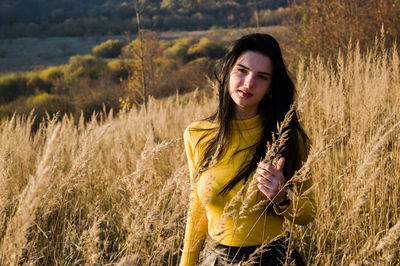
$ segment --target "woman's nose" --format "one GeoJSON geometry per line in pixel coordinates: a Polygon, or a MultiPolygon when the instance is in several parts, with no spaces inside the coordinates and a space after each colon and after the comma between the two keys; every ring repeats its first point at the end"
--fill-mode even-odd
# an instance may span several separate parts
{"type": "Polygon", "coordinates": [[[244,82],[244,86],[245,88],[249,88],[253,87],[254,83],[254,78],[252,74],[248,74],[245,79],[244,82]]]}

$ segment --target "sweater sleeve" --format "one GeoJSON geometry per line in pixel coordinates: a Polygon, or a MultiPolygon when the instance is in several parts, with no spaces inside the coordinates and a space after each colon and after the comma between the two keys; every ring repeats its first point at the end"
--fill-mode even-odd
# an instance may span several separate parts
{"type": "MultiPolygon", "coordinates": [[[[302,182],[298,182],[294,184],[294,193],[291,193],[292,198],[290,204],[284,210],[280,210],[280,209],[274,206],[275,213],[279,215],[283,215],[287,219],[294,222],[296,224],[304,225],[310,222],[314,219],[316,212],[316,205],[312,189],[313,184],[311,178],[302,182]]],[[[301,134],[298,131],[298,137],[300,149],[300,153],[301,161],[305,161],[308,155],[308,148],[307,143],[301,134]]]]}
{"type": "Polygon", "coordinates": [[[287,219],[294,222],[296,224],[304,225],[310,222],[314,219],[315,215],[316,205],[315,207],[315,202],[312,191],[312,180],[308,180],[303,182],[295,184],[296,193],[292,193],[292,198],[291,202],[287,208],[283,211],[279,209],[274,206],[274,209],[277,215],[283,215],[287,219]]]}
{"type": "Polygon", "coordinates": [[[195,265],[197,263],[202,246],[207,235],[208,227],[208,222],[205,209],[201,203],[198,196],[196,183],[194,179],[195,164],[193,148],[194,145],[190,136],[189,128],[185,130],[184,137],[185,148],[189,166],[191,182],[191,188],[189,208],[185,233],[183,251],[180,263],[181,266],[191,265],[195,265]]]}

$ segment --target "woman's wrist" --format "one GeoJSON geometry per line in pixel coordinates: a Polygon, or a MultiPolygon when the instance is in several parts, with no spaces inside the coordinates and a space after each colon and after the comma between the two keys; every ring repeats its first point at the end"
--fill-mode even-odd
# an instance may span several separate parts
{"type": "Polygon", "coordinates": [[[279,207],[287,205],[289,205],[291,201],[290,193],[288,188],[284,188],[273,200],[270,201],[272,202],[274,206],[279,207]]]}

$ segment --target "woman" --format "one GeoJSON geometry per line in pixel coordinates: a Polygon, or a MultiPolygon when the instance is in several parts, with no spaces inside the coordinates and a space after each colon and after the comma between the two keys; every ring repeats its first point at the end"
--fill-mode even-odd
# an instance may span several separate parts
{"type": "Polygon", "coordinates": [[[314,218],[314,201],[311,193],[302,193],[311,187],[310,180],[292,187],[298,194],[292,193],[285,184],[301,166],[307,155],[308,139],[301,128],[294,112],[287,128],[288,139],[278,155],[279,159],[274,166],[260,162],[265,156],[267,143],[272,141],[272,135],[277,133],[277,123],[283,121],[294,100],[295,89],[284,64],[280,48],[276,40],[267,34],[250,34],[238,39],[223,58],[217,68],[216,75],[219,97],[219,108],[210,118],[190,124],[184,134],[185,145],[191,177],[192,190],[184,243],[181,265],[195,265],[207,234],[218,244],[209,252],[204,265],[238,265],[249,258],[257,265],[278,265],[283,262],[303,264],[298,254],[287,249],[287,237],[275,239],[283,234],[283,222],[285,218],[297,224],[306,224],[314,218]],[[251,179],[257,180],[258,193],[249,194],[251,179]],[[266,250],[259,252],[256,248],[271,241],[266,250]],[[270,204],[258,209],[257,204],[267,200],[270,204]]]}

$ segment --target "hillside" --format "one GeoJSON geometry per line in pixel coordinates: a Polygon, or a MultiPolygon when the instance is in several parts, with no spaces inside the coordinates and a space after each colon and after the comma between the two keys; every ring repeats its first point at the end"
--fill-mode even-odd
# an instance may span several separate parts
{"type": "MultiPolygon", "coordinates": [[[[133,1],[113,0],[90,1],[68,0],[49,1],[43,0],[29,0],[23,1],[5,0],[0,2],[0,38],[35,37],[66,36],[122,35],[128,32],[133,33],[137,32],[136,13],[133,1]]],[[[140,10],[142,27],[158,31],[183,30],[203,30],[218,27],[236,27],[263,26],[281,24],[285,10],[273,11],[278,8],[287,6],[287,1],[281,0],[270,1],[264,0],[254,1],[247,1],[237,0],[233,1],[187,0],[147,0],[140,10]]]]}
{"type": "MultiPolygon", "coordinates": [[[[12,72],[31,71],[35,69],[41,69],[53,66],[67,64],[71,56],[89,54],[91,54],[93,47],[109,39],[126,39],[127,36],[104,36],[82,37],[60,37],[32,38],[0,39],[0,75],[12,72]]],[[[159,39],[166,40],[172,40],[187,37],[200,38],[210,36],[222,36],[226,39],[232,39],[239,36],[244,33],[257,30],[251,28],[240,28],[238,29],[219,29],[199,31],[175,31],[161,32],[157,33],[159,39]]],[[[260,27],[258,30],[270,33],[276,36],[285,29],[283,26],[271,26],[269,27],[260,27]]],[[[136,39],[136,34],[131,34],[130,39],[136,39]]]]}

